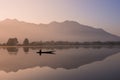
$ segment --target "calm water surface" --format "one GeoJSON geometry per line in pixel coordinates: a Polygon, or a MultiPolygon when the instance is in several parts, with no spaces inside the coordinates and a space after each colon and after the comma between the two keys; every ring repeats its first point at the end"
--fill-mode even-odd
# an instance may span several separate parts
{"type": "Polygon", "coordinates": [[[114,48],[113,46],[112,48],[104,47],[94,48],[86,47],[64,48],[46,48],[41,49],[44,51],[49,50],[54,50],[56,51],[55,54],[42,54],[40,55],[36,53],[41,48],[34,47],[30,48],[24,47],[1,47],[0,50],[0,80],[120,80],[120,48],[118,47],[114,48]]]}

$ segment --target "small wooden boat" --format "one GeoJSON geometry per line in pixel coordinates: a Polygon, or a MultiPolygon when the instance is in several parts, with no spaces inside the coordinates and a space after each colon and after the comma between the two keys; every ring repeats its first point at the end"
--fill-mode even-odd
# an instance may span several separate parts
{"type": "Polygon", "coordinates": [[[44,51],[40,50],[39,52],[35,52],[39,54],[39,55],[44,54],[56,54],[54,52],[56,51],[44,51]]]}
{"type": "Polygon", "coordinates": [[[36,52],[39,53],[52,53],[56,51],[38,51],[40,52],[36,52]]]}

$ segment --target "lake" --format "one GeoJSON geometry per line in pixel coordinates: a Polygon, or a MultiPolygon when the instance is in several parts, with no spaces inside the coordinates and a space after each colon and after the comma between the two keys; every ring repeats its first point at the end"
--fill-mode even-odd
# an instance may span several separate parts
{"type": "Polygon", "coordinates": [[[0,80],[120,80],[120,47],[85,47],[87,46],[81,47],[78,46],[74,47],[65,47],[59,46],[61,47],[44,48],[36,47],[0,47],[0,80]],[[54,54],[50,54],[46,53],[41,54],[35,53],[41,49],[44,51],[55,50],[54,54]]]}

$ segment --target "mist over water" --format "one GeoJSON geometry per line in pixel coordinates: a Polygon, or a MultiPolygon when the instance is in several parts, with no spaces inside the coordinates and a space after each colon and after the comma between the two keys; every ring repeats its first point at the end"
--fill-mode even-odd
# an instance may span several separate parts
{"type": "Polygon", "coordinates": [[[120,80],[120,0],[0,0],[0,80],[120,80]]]}
{"type": "Polygon", "coordinates": [[[119,60],[120,62],[120,51],[119,47],[80,47],[76,46],[76,47],[62,47],[51,48],[29,47],[1,47],[0,50],[0,78],[1,80],[5,79],[12,80],[21,80],[19,79],[26,80],[41,80],[39,79],[46,80],[81,80],[79,79],[86,80],[107,80],[105,79],[112,80],[116,80],[120,79],[119,75],[120,71],[119,66],[120,68],[119,60]],[[42,50],[43,51],[47,51],[52,50],[56,51],[54,54],[44,53],[40,55],[37,53],[36,52],[40,50],[41,48],[42,50]]]}

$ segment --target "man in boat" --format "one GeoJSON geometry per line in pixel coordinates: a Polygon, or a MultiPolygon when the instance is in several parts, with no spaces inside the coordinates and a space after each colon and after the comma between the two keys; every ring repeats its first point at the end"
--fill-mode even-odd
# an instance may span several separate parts
{"type": "Polygon", "coordinates": [[[55,54],[53,52],[55,51],[50,51],[42,52],[42,50],[40,48],[39,52],[35,52],[38,53],[40,54],[38,55],[44,54],[42,53],[51,54],[55,54]]]}
{"type": "Polygon", "coordinates": [[[42,52],[41,48],[39,52],[41,53],[42,52]]]}

